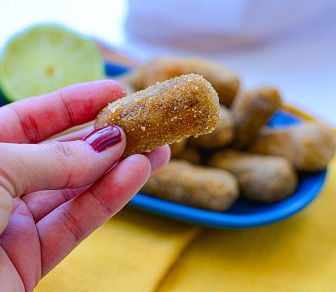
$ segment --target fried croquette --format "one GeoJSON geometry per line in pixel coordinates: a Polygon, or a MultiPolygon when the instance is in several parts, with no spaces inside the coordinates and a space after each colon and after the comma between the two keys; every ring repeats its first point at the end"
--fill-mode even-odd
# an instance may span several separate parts
{"type": "Polygon", "coordinates": [[[231,173],[237,178],[242,195],[251,200],[268,203],[273,203],[285,199],[294,193],[298,185],[298,178],[296,170],[290,162],[285,158],[274,156],[269,156],[253,154],[246,152],[234,150],[226,150],[215,153],[208,163],[209,166],[216,167],[229,171],[231,173]]]}
{"type": "Polygon", "coordinates": [[[130,95],[112,102],[99,113],[95,121],[94,125],[96,129],[109,125],[116,125],[121,127],[125,132],[127,141],[125,150],[123,155],[124,157],[137,153],[148,152],[160,146],[176,142],[191,136],[198,136],[212,132],[218,126],[220,119],[220,107],[217,93],[208,81],[201,76],[196,74],[189,74],[176,77],[171,79],[154,85],[130,95]]]}
{"type": "Polygon", "coordinates": [[[228,145],[234,140],[235,136],[235,125],[231,111],[227,108],[221,104],[220,109],[220,124],[216,127],[214,131],[209,134],[203,135],[197,138],[191,137],[189,140],[191,144],[197,147],[202,148],[220,148],[228,145]]]}
{"type": "Polygon", "coordinates": [[[232,148],[241,149],[245,149],[256,135],[261,127],[265,125],[271,118],[277,110],[281,107],[282,101],[281,97],[277,89],[272,87],[261,87],[254,90],[250,90],[242,92],[237,96],[232,105],[231,109],[236,128],[236,138],[232,148]]]}
{"type": "Polygon", "coordinates": [[[226,106],[230,106],[240,88],[240,79],[237,74],[220,64],[201,58],[188,58],[166,57],[162,57],[160,58],[155,58],[139,67],[134,77],[132,83],[136,90],[144,89],[158,82],[164,81],[174,77],[186,74],[193,73],[201,75],[212,84],[218,94],[220,103],[226,106]]]}
{"type": "Polygon", "coordinates": [[[174,158],[178,157],[182,154],[186,147],[188,142],[188,139],[184,139],[178,142],[175,142],[171,144],[170,143],[171,157],[174,158]]]}
{"type": "Polygon", "coordinates": [[[296,168],[297,170],[311,172],[323,170],[335,154],[335,138],[331,131],[325,127],[315,122],[303,122],[296,125],[287,126],[279,128],[264,128],[250,146],[249,151],[256,153],[268,155],[276,155],[284,157],[290,160],[296,168]]]}
{"type": "Polygon", "coordinates": [[[194,207],[216,211],[223,211],[228,209],[236,200],[239,194],[238,183],[234,176],[228,172],[223,170],[207,167],[194,165],[188,162],[180,160],[171,160],[162,170],[151,176],[140,192],[152,196],[182,204],[189,205],[194,207]]]}
{"type": "Polygon", "coordinates": [[[185,160],[191,163],[196,164],[203,164],[204,160],[204,158],[200,150],[189,143],[188,143],[184,149],[179,155],[177,158],[180,159],[185,160]]]}

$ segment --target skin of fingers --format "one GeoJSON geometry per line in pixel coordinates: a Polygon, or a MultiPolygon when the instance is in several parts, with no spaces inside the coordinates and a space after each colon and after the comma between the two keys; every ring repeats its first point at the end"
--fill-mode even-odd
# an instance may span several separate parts
{"type": "MultiPolygon", "coordinates": [[[[23,202],[18,198],[14,198],[14,208],[8,225],[0,238],[0,250],[3,250],[7,255],[9,259],[2,261],[3,272],[7,275],[7,283],[13,287],[12,282],[21,280],[23,283],[27,291],[32,291],[38,281],[41,277],[41,255],[39,239],[35,223],[29,211],[23,202]],[[17,272],[13,274],[10,270],[10,265],[13,265],[17,272]],[[20,279],[14,278],[20,274],[20,279]],[[27,252],[27,247],[30,247],[29,252],[27,252]]],[[[6,291],[14,291],[13,289],[9,290],[3,290],[6,291]]]]}
{"type": "Polygon", "coordinates": [[[122,161],[110,172],[94,185],[90,186],[83,194],[74,198],[53,211],[36,224],[30,211],[26,204],[19,198],[15,198],[16,205],[12,214],[9,225],[0,239],[0,246],[4,247],[5,252],[10,256],[12,262],[23,279],[25,287],[35,287],[39,279],[44,275],[65,257],[76,246],[95,229],[119,211],[143,185],[150,175],[151,167],[150,162],[144,155],[134,155],[122,161]],[[25,268],[27,260],[30,266],[34,266],[35,275],[33,275],[25,268]],[[41,243],[41,248],[32,249],[29,253],[26,253],[26,245],[38,247],[41,243]],[[43,254],[44,250],[46,252],[45,259],[43,254]],[[43,242],[44,235],[47,242],[43,242]],[[47,271],[43,272],[46,265],[47,271]],[[42,271],[38,268],[42,265],[42,271]]]}
{"type": "Polygon", "coordinates": [[[43,265],[42,270],[42,276],[46,274],[54,267],[72,250],[83,240],[98,227],[108,220],[120,210],[144,184],[150,175],[151,165],[148,159],[140,153],[129,157],[122,161],[111,171],[94,184],[85,192],[55,209],[41,220],[36,225],[40,237],[42,261],[43,265]]]}
{"type": "Polygon", "coordinates": [[[83,187],[74,189],[51,190],[47,190],[30,193],[20,198],[26,203],[26,204],[30,211],[33,217],[35,222],[37,222],[47,215],[57,207],[74,198],[82,193],[90,187],[89,185],[83,187]]]}
{"type": "Polygon", "coordinates": [[[31,145],[0,143],[0,155],[2,163],[0,166],[1,173],[0,177],[4,177],[3,183],[0,182],[13,197],[32,192],[43,190],[71,188],[78,188],[92,183],[105,173],[121,156],[125,148],[126,141],[124,134],[121,129],[117,129],[121,135],[118,143],[100,153],[95,152],[90,145],[84,141],[58,142],[51,142],[47,144],[31,145]],[[12,162],[15,157],[17,163],[13,164],[12,162]]]}
{"type": "Polygon", "coordinates": [[[0,219],[0,234],[4,231],[8,223],[10,218],[10,214],[12,213],[13,207],[13,199],[11,195],[5,190],[4,191],[0,185],[0,219]]]}
{"type": "Polygon", "coordinates": [[[88,122],[94,119],[100,110],[110,102],[119,98],[125,96],[126,92],[123,86],[118,82],[111,80],[101,80],[72,85],[44,95],[25,99],[7,105],[0,108],[0,115],[1,119],[0,124],[1,128],[0,137],[0,142],[21,143],[38,143],[48,138],[74,126],[88,122]]]}
{"type": "Polygon", "coordinates": [[[1,217],[0,224],[0,233],[4,231],[9,221],[13,209],[12,202],[14,197],[18,197],[26,193],[42,190],[51,189],[77,188],[91,184],[103,175],[121,156],[125,148],[125,136],[121,129],[114,127],[108,127],[110,133],[118,139],[116,144],[102,152],[98,154],[86,141],[60,142],[52,142],[43,145],[0,143],[0,213],[1,217]]]}
{"type": "MultiPolygon", "coordinates": [[[[1,151],[2,159],[0,182],[1,225],[0,250],[2,247],[9,256],[10,260],[3,264],[4,269],[9,267],[12,262],[22,279],[29,279],[29,283],[25,283],[25,287],[32,287],[31,283],[37,283],[36,279],[40,279],[40,273],[35,276],[35,280],[31,280],[31,271],[24,268],[28,265],[32,267],[32,271],[40,271],[41,263],[36,261],[40,261],[41,257],[39,248],[40,243],[33,214],[29,211],[28,207],[23,201],[18,198],[13,199],[12,197],[19,196],[26,191],[37,189],[48,189],[47,185],[56,187],[60,184],[71,184],[87,185],[95,181],[100,177],[119,159],[123,152],[125,147],[125,139],[112,147],[100,153],[95,152],[89,144],[84,141],[75,141],[85,149],[78,149],[78,153],[66,158],[66,163],[60,163],[62,160],[59,155],[53,156],[51,148],[47,152],[48,155],[41,155],[40,145],[29,145],[1,143],[1,150],[7,147],[6,151],[1,151]],[[86,156],[93,156],[93,161],[92,165],[97,165],[99,168],[89,166],[83,173],[83,168],[87,167],[86,156]],[[25,256],[26,249],[27,245],[33,248],[28,254],[38,251],[33,257],[25,256]],[[10,163],[15,156],[20,163],[10,165],[10,163]],[[10,203],[12,202],[21,202],[13,209],[10,203]],[[76,174],[73,179],[67,178],[67,172],[72,175],[76,174]],[[13,152],[12,155],[8,155],[9,148],[13,152]],[[15,167],[19,167],[19,172],[15,172],[15,167]],[[45,170],[39,163],[45,164],[45,170]],[[64,174],[66,180],[60,179],[64,174]],[[25,152],[29,146],[31,151],[25,152]],[[20,157],[20,149],[24,155],[20,157]],[[68,161],[74,159],[73,163],[68,161]],[[84,155],[84,159],[79,156],[84,155]],[[50,155],[52,158],[49,162],[50,155]],[[57,165],[59,168],[56,172],[57,165]],[[38,155],[30,155],[34,153],[38,155]],[[56,161],[52,161],[56,157],[56,161]]],[[[48,197],[45,197],[44,203],[48,202],[48,197]]]]}
{"type": "Polygon", "coordinates": [[[147,153],[143,153],[150,161],[152,170],[151,174],[154,174],[169,162],[170,156],[171,155],[170,148],[168,145],[164,145],[164,146],[156,148],[156,149],[152,151],[147,153]]]}
{"type": "Polygon", "coordinates": [[[0,248],[0,264],[2,268],[1,270],[0,277],[0,291],[16,291],[8,287],[9,285],[12,287],[16,287],[17,291],[25,291],[25,286],[24,288],[23,282],[19,276],[17,277],[13,277],[13,275],[17,274],[17,271],[14,265],[11,262],[8,266],[4,264],[10,262],[10,259],[7,254],[4,250],[0,248]]]}
{"type": "MultiPolygon", "coordinates": [[[[59,206],[72,199],[78,195],[84,192],[89,186],[73,189],[69,189],[46,191],[41,191],[32,193],[25,195],[22,199],[27,205],[33,215],[35,222],[39,221],[53,210],[59,206]]],[[[155,173],[167,164],[169,160],[170,156],[170,149],[168,145],[161,147],[157,148],[151,152],[144,154],[151,163],[151,174],[155,173]]]]}
{"type": "Polygon", "coordinates": [[[42,142],[40,143],[47,143],[51,141],[57,141],[62,142],[79,140],[83,138],[92,132],[94,129],[93,125],[86,127],[78,130],[55,137],[52,138],[42,142]]]}

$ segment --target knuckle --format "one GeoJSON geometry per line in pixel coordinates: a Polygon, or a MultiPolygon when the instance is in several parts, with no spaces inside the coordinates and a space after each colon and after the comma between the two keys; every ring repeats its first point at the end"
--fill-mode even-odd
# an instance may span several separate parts
{"type": "Polygon", "coordinates": [[[54,152],[56,156],[58,156],[61,160],[65,159],[67,160],[76,158],[76,154],[74,148],[69,145],[69,143],[60,142],[56,141],[54,141],[50,143],[50,145],[54,152]]]}
{"type": "Polygon", "coordinates": [[[82,151],[82,149],[76,145],[72,144],[72,142],[65,142],[53,141],[44,145],[50,157],[49,161],[58,174],[58,185],[64,188],[74,187],[78,185],[83,179],[91,166],[87,158],[82,151]]]}

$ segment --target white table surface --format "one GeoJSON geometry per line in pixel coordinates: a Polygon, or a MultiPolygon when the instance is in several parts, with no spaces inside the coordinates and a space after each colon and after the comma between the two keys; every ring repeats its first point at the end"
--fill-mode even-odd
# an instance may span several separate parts
{"type": "MultiPolygon", "coordinates": [[[[203,54],[203,56],[220,62],[237,71],[241,76],[244,87],[249,88],[260,85],[274,85],[279,88],[286,103],[292,105],[297,106],[311,114],[336,127],[336,0],[334,6],[321,17],[315,19],[310,23],[285,35],[273,41],[262,45],[212,54],[203,54]]],[[[49,1],[37,0],[26,1],[22,0],[0,0],[0,51],[4,48],[7,40],[14,34],[31,25],[42,23],[58,23],[90,37],[99,38],[112,46],[124,51],[137,58],[144,60],[160,54],[173,54],[186,55],[191,52],[164,48],[129,39],[125,30],[124,23],[127,16],[128,2],[124,0],[105,1],[101,0],[90,1],[68,0],[49,1]]]]}

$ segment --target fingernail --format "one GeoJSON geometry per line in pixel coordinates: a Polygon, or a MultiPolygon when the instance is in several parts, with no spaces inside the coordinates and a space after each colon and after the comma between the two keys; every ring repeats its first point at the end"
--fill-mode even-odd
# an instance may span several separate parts
{"type": "Polygon", "coordinates": [[[98,129],[94,131],[85,137],[84,136],[83,141],[87,142],[95,151],[99,153],[112,146],[120,142],[121,140],[121,133],[117,126],[107,126],[106,127],[98,129]]]}

